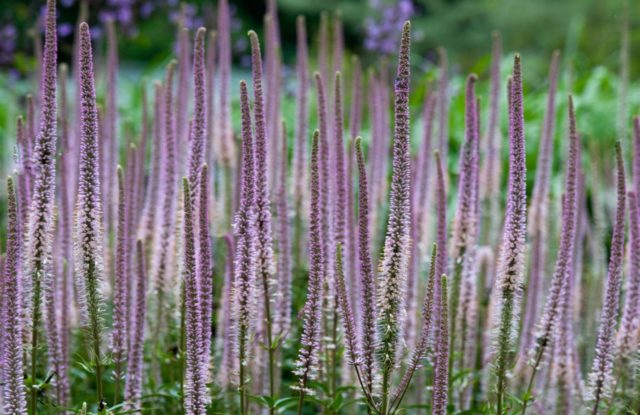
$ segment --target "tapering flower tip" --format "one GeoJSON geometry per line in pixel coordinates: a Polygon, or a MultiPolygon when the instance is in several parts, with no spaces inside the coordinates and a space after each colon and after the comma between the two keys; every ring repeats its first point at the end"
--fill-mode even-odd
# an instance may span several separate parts
{"type": "Polygon", "coordinates": [[[625,203],[626,189],[624,165],[620,141],[616,141],[616,154],[618,170],[617,175],[617,203],[616,214],[611,243],[611,251],[608,268],[607,281],[604,297],[600,325],[598,331],[594,361],[589,377],[589,397],[593,405],[593,414],[597,413],[602,401],[610,397],[613,384],[612,373],[615,333],[616,328],[624,250],[625,203]]]}
{"type": "Polygon", "coordinates": [[[578,208],[577,202],[579,161],[578,156],[578,143],[576,122],[572,95],[568,96],[569,130],[569,152],[565,184],[565,191],[563,202],[561,233],[560,244],[556,260],[554,272],[552,276],[550,290],[545,302],[536,342],[536,360],[540,361],[554,333],[557,319],[561,317],[559,309],[562,305],[563,291],[567,289],[567,279],[574,265],[574,248],[576,229],[576,219],[578,208]]]}
{"type": "Polygon", "coordinates": [[[405,303],[405,287],[408,268],[408,261],[410,245],[410,193],[411,177],[409,108],[410,66],[409,58],[410,48],[410,24],[407,20],[403,28],[396,79],[394,88],[395,96],[395,122],[393,146],[393,163],[390,198],[390,209],[379,282],[378,313],[378,354],[384,374],[389,376],[396,362],[398,348],[401,338],[401,329],[404,325],[405,303]]]}
{"type": "MultiPolygon", "coordinates": [[[[438,149],[434,153],[436,164],[436,214],[437,218],[436,229],[436,242],[439,247],[445,247],[447,242],[446,217],[446,202],[445,175],[441,155],[438,149]]],[[[437,267],[435,271],[437,276],[445,273],[447,266],[447,256],[446,249],[438,249],[436,263],[437,267]]],[[[439,291],[439,287],[436,283],[436,290],[439,291]]]]}
{"type": "Polygon", "coordinates": [[[199,170],[204,160],[204,156],[206,143],[207,121],[207,111],[206,104],[207,88],[205,76],[205,41],[206,29],[201,26],[197,31],[195,36],[193,60],[194,84],[194,115],[191,134],[191,151],[189,165],[189,175],[190,185],[193,187],[191,204],[195,207],[195,199],[198,187],[197,183],[199,170]]]}
{"type": "Polygon", "coordinates": [[[8,176],[7,183],[8,192],[7,205],[7,247],[4,270],[3,291],[4,302],[3,307],[4,312],[0,317],[4,319],[2,323],[3,333],[2,369],[4,413],[14,415],[27,413],[27,409],[23,371],[22,333],[23,331],[22,320],[13,316],[22,309],[22,289],[19,275],[20,271],[20,234],[16,195],[13,179],[8,176]]]}

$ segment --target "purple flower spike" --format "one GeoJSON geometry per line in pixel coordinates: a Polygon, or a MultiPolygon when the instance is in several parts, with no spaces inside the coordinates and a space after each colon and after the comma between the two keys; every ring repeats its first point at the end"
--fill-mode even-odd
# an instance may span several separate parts
{"type": "Polygon", "coordinates": [[[138,401],[141,396],[143,380],[142,374],[143,368],[144,335],[146,315],[146,304],[147,278],[145,260],[145,253],[142,240],[138,240],[136,246],[136,268],[135,272],[136,284],[136,294],[134,304],[135,310],[135,314],[133,314],[131,347],[128,356],[127,373],[124,398],[128,403],[130,409],[140,409],[140,405],[138,401]]]}
{"type": "Polygon", "coordinates": [[[193,62],[194,82],[194,112],[193,125],[191,133],[190,161],[189,168],[189,182],[192,190],[190,202],[192,206],[192,210],[196,208],[196,199],[200,188],[198,184],[200,169],[204,161],[207,125],[207,109],[206,96],[207,86],[205,76],[205,40],[206,28],[199,28],[195,35],[193,62]]]}
{"type": "Polygon", "coordinates": [[[98,115],[95,91],[92,49],[89,26],[83,22],[80,26],[80,61],[81,117],[80,155],[75,227],[76,235],[74,239],[76,278],[84,324],[87,329],[96,365],[96,374],[98,385],[98,403],[102,406],[101,369],[101,360],[100,347],[103,325],[103,300],[100,288],[103,282],[103,253],[102,244],[104,240],[102,229],[102,209],[100,188],[100,175],[98,129],[98,115]]]}
{"type": "Polygon", "coordinates": [[[498,415],[503,413],[503,401],[507,386],[507,371],[510,364],[510,355],[515,338],[515,334],[519,319],[519,301],[522,289],[522,279],[524,271],[524,262],[526,238],[526,164],[524,118],[522,83],[520,56],[516,55],[514,61],[512,86],[510,92],[509,141],[510,145],[509,172],[506,213],[495,288],[500,302],[500,312],[495,314],[497,318],[495,335],[496,359],[495,368],[497,379],[496,387],[497,391],[496,405],[498,415]]]}
{"type": "Polygon", "coordinates": [[[26,391],[23,373],[23,354],[22,350],[23,336],[23,321],[19,318],[14,317],[23,310],[23,298],[20,274],[21,242],[16,194],[12,177],[7,180],[8,193],[7,206],[7,249],[4,269],[3,290],[2,290],[4,301],[1,318],[3,319],[2,368],[4,413],[11,415],[18,415],[27,413],[26,391]]]}
{"type": "Polygon", "coordinates": [[[281,149],[283,156],[280,161],[281,163],[277,201],[277,208],[279,220],[278,227],[278,285],[280,290],[281,298],[278,302],[277,306],[278,312],[275,317],[281,334],[285,333],[290,329],[291,321],[292,281],[291,256],[289,214],[287,199],[287,143],[286,126],[283,120],[281,128],[282,135],[281,142],[282,147],[281,149]]]}
{"type": "Polygon", "coordinates": [[[391,409],[400,405],[406,391],[416,370],[421,367],[422,361],[426,354],[432,332],[434,320],[434,306],[435,284],[436,277],[435,274],[437,251],[437,245],[433,244],[428,280],[423,305],[422,312],[423,324],[420,336],[412,355],[408,367],[401,380],[392,400],[391,409]]]}
{"type": "Polygon", "coordinates": [[[234,224],[234,232],[236,240],[234,283],[234,313],[233,318],[235,326],[234,339],[236,343],[235,356],[239,369],[239,379],[240,405],[242,414],[246,404],[244,395],[247,381],[246,377],[249,359],[250,334],[254,324],[254,294],[253,290],[255,275],[255,230],[253,225],[255,200],[254,191],[254,148],[253,144],[251,120],[246,82],[240,81],[240,92],[242,119],[242,185],[240,203],[234,224]]]}
{"type": "Polygon", "coordinates": [[[209,372],[209,354],[211,347],[212,325],[213,282],[212,255],[211,238],[209,226],[209,197],[208,166],[205,164],[200,167],[198,214],[198,281],[201,294],[202,339],[202,353],[203,361],[202,366],[205,373],[209,372]]]}
{"type": "Polygon", "coordinates": [[[304,394],[313,394],[313,390],[308,389],[308,382],[316,378],[318,366],[318,356],[321,338],[322,285],[324,262],[324,248],[321,238],[322,231],[320,197],[319,146],[320,135],[317,129],[313,137],[311,159],[311,203],[310,210],[309,251],[310,258],[309,265],[309,280],[307,290],[307,297],[303,312],[303,328],[299,353],[294,373],[300,380],[293,388],[300,391],[301,396],[300,401],[301,406],[304,394]]]}
{"type": "Polygon", "coordinates": [[[233,320],[232,309],[234,301],[233,289],[234,285],[234,255],[235,249],[232,235],[228,234],[224,236],[227,255],[227,260],[225,264],[225,271],[223,291],[223,295],[221,299],[220,310],[218,314],[218,324],[220,336],[219,341],[219,345],[221,357],[217,379],[222,386],[226,387],[231,384],[231,377],[234,372],[234,362],[233,355],[234,351],[233,338],[233,320]]]}
{"type": "Polygon", "coordinates": [[[217,111],[215,99],[216,93],[215,81],[217,74],[216,62],[218,50],[217,47],[217,31],[211,30],[209,36],[206,52],[205,72],[206,76],[205,80],[206,88],[206,108],[207,112],[206,146],[205,159],[211,166],[215,165],[215,155],[218,149],[215,147],[214,128],[214,124],[216,119],[217,111]]]}
{"type": "MultiPolygon", "coordinates": [[[[189,106],[189,98],[190,88],[189,75],[191,71],[191,59],[189,34],[189,29],[183,26],[183,22],[179,22],[178,33],[178,65],[177,84],[175,108],[175,116],[176,142],[179,148],[187,144],[190,139],[190,119],[188,114],[189,106]]],[[[185,164],[187,161],[188,152],[177,152],[178,162],[178,171],[180,175],[187,170],[185,164]]],[[[197,170],[201,162],[195,167],[197,176],[197,170]]]]}
{"type": "Polygon", "coordinates": [[[433,402],[432,415],[443,415],[447,414],[448,391],[449,375],[448,367],[449,355],[449,327],[448,310],[447,277],[442,275],[440,281],[439,316],[439,338],[436,347],[436,358],[437,362],[434,376],[433,395],[433,402]]]}
{"type": "MultiPolygon", "coordinates": [[[[483,195],[485,202],[489,204],[487,212],[487,218],[497,218],[499,211],[498,197],[500,172],[500,141],[501,136],[500,127],[501,78],[502,42],[500,32],[494,32],[492,35],[493,41],[492,50],[491,73],[489,105],[489,118],[487,124],[487,136],[486,143],[487,147],[485,152],[486,162],[484,166],[483,183],[483,195]]],[[[495,228],[499,221],[495,219],[491,220],[489,240],[492,244],[495,240],[495,228]]]]}
{"type": "Polygon", "coordinates": [[[638,343],[636,335],[638,328],[638,313],[640,305],[640,228],[637,195],[633,192],[628,192],[627,196],[629,208],[629,228],[630,238],[629,261],[629,276],[627,282],[626,293],[626,297],[619,330],[617,336],[617,353],[622,365],[628,363],[638,343]]]}
{"type": "Polygon", "coordinates": [[[360,351],[358,345],[352,309],[346,286],[342,258],[342,247],[339,242],[336,247],[336,289],[342,320],[343,327],[345,335],[345,343],[348,356],[348,362],[352,365],[360,365],[360,351]]]}
{"type": "MultiPolygon", "coordinates": [[[[333,125],[334,129],[333,133],[334,145],[335,167],[334,174],[335,180],[336,202],[334,221],[334,234],[335,242],[340,244],[344,247],[347,234],[345,229],[346,227],[346,216],[347,202],[345,172],[345,163],[343,131],[342,97],[341,76],[340,72],[336,72],[334,79],[334,116],[333,125]]],[[[346,257],[346,262],[349,263],[351,259],[346,257]]]]}
{"type": "Polygon", "coordinates": [[[309,73],[308,60],[307,36],[304,16],[298,16],[296,23],[297,39],[296,71],[298,84],[296,93],[297,109],[294,171],[296,209],[300,215],[304,203],[307,172],[306,158],[307,136],[309,111],[308,104],[309,73]]]}
{"type": "Polygon", "coordinates": [[[362,353],[363,383],[368,393],[372,394],[374,387],[375,357],[376,327],[376,288],[370,248],[369,223],[369,197],[366,166],[361,147],[361,138],[357,136],[355,143],[359,180],[359,201],[358,205],[359,211],[359,227],[358,231],[360,276],[361,298],[359,305],[360,309],[358,313],[360,317],[361,344],[360,349],[362,353]]]}
{"type": "Polygon", "coordinates": [[[610,397],[613,388],[612,369],[616,325],[619,301],[619,297],[624,250],[625,201],[626,189],[624,166],[620,142],[616,142],[617,170],[617,204],[616,215],[611,243],[611,251],[608,269],[606,289],[603,300],[601,319],[597,337],[594,361],[589,376],[589,398],[593,405],[592,415],[599,413],[601,402],[610,397]]]}
{"type": "Polygon", "coordinates": [[[196,249],[195,221],[192,206],[187,201],[191,200],[189,183],[188,178],[183,178],[184,206],[184,290],[186,338],[186,359],[184,410],[187,415],[206,415],[207,394],[205,372],[203,368],[202,331],[201,305],[199,298],[199,290],[197,276],[196,249]]]}
{"type": "Polygon", "coordinates": [[[106,75],[107,93],[104,117],[101,126],[101,132],[104,139],[101,140],[101,151],[102,173],[101,182],[103,187],[102,192],[104,211],[105,229],[110,229],[115,219],[116,200],[115,196],[116,188],[115,167],[118,162],[118,112],[117,108],[118,74],[118,47],[116,29],[116,24],[113,19],[109,19],[106,23],[107,33],[107,64],[106,75]]]}
{"type": "Polygon", "coordinates": [[[218,35],[218,69],[220,73],[219,98],[219,104],[218,108],[220,121],[216,139],[219,141],[221,161],[223,165],[228,166],[233,165],[235,158],[235,154],[233,144],[233,134],[231,120],[231,111],[230,88],[229,84],[231,79],[231,38],[230,40],[231,22],[228,0],[222,0],[218,2],[218,19],[217,23],[218,35]]]}
{"type": "Polygon", "coordinates": [[[123,368],[123,363],[126,359],[127,345],[127,327],[129,323],[127,316],[128,302],[127,304],[128,292],[127,282],[130,276],[127,272],[127,263],[129,247],[128,242],[127,217],[129,208],[129,202],[124,180],[124,174],[121,166],[118,166],[117,171],[118,198],[117,221],[117,238],[115,272],[115,283],[113,325],[111,349],[115,366],[114,376],[117,383],[124,377],[123,368]]]}
{"type": "MultiPolygon", "coordinates": [[[[52,239],[56,173],[57,109],[56,105],[57,57],[56,0],[48,0],[46,9],[45,40],[41,73],[41,90],[40,125],[35,140],[35,145],[32,159],[34,172],[34,179],[30,202],[28,231],[26,250],[24,257],[28,287],[27,296],[30,300],[30,312],[33,317],[31,322],[33,355],[36,355],[42,309],[41,305],[43,297],[42,286],[43,280],[51,270],[50,257],[52,250],[52,239]]],[[[36,391],[31,392],[32,408],[35,407],[36,391]]],[[[32,361],[31,375],[35,375],[37,361],[32,361]]]]}
{"type": "Polygon", "coordinates": [[[176,62],[172,61],[166,68],[165,81],[163,89],[164,107],[164,113],[163,117],[164,125],[163,142],[164,146],[162,163],[164,168],[161,172],[162,200],[162,210],[159,219],[159,239],[154,240],[154,261],[154,268],[155,272],[154,279],[156,300],[156,323],[154,337],[158,340],[164,324],[165,308],[165,302],[167,294],[167,279],[170,272],[169,253],[174,228],[175,197],[177,192],[176,179],[176,153],[175,128],[173,106],[173,81],[176,62]]]}
{"type": "Polygon", "coordinates": [[[403,27],[394,91],[395,95],[395,126],[393,144],[393,172],[391,181],[390,210],[383,254],[381,261],[378,290],[377,353],[382,372],[382,413],[386,412],[389,397],[392,372],[396,364],[402,334],[401,329],[404,323],[405,289],[408,267],[408,258],[410,251],[410,213],[411,177],[409,109],[410,63],[409,59],[411,28],[410,22],[406,21],[403,27]]]}
{"type": "Polygon", "coordinates": [[[544,309],[538,328],[535,343],[535,350],[534,371],[537,370],[547,348],[552,339],[562,303],[562,297],[567,288],[569,271],[574,266],[574,248],[576,228],[576,218],[578,209],[577,200],[579,160],[578,155],[578,136],[572,96],[569,96],[569,147],[565,187],[560,245],[553,275],[551,281],[551,286],[545,302],[544,309]]]}
{"type": "Polygon", "coordinates": [[[556,111],[556,94],[560,51],[554,51],[549,72],[549,89],[541,139],[534,186],[529,214],[529,234],[532,238],[531,261],[529,276],[527,287],[524,318],[519,350],[525,353],[533,346],[535,318],[539,311],[539,294],[542,290],[543,277],[545,273],[545,265],[547,261],[548,221],[549,193],[556,111]]]}
{"type": "Polygon", "coordinates": [[[449,96],[448,61],[446,49],[440,47],[438,49],[439,63],[440,61],[439,70],[437,107],[438,129],[438,148],[446,168],[448,154],[449,140],[448,133],[449,113],[449,96]]]}
{"type": "MultiPolygon", "coordinates": [[[[274,317],[273,304],[274,294],[278,294],[280,289],[277,285],[277,281],[274,277],[275,267],[273,256],[272,225],[271,209],[268,174],[268,144],[273,137],[268,137],[262,85],[262,63],[259,40],[255,32],[249,31],[252,55],[252,59],[254,102],[255,139],[255,186],[256,190],[255,201],[256,215],[255,219],[256,237],[256,277],[261,288],[265,327],[263,342],[268,348],[269,358],[269,379],[273,379],[275,368],[275,358],[273,344],[274,317]]],[[[273,384],[270,389],[273,393],[273,384]]],[[[274,145],[273,149],[278,149],[274,145]]]]}
{"type": "Polygon", "coordinates": [[[160,197],[159,193],[160,189],[160,176],[163,148],[164,145],[163,140],[163,90],[160,82],[155,82],[154,87],[154,104],[152,134],[153,138],[151,156],[151,162],[149,180],[146,188],[147,194],[145,198],[144,216],[145,220],[143,235],[146,249],[154,249],[154,236],[156,228],[156,207],[160,197]]]}
{"type": "Polygon", "coordinates": [[[633,169],[633,188],[636,195],[640,195],[640,116],[636,116],[633,120],[633,136],[634,144],[633,169]]]}

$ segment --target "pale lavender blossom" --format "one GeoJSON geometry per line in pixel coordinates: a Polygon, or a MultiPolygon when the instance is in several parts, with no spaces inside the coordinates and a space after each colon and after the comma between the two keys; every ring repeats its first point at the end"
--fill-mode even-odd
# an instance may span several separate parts
{"type": "Polygon", "coordinates": [[[636,350],[638,343],[637,333],[640,317],[638,313],[640,305],[640,226],[638,214],[637,195],[633,192],[628,192],[627,196],[629,208],[629,232],[630,236],[629,259],[629,275],[627,280],[625,301],[619,330],[617,334],[617,354],[621,364],[628,362],[634,350],[636,350]]]}
{"type": "Polygon", "coordinates": [[[100,349],[103,327],[103,297],[101,291],[103,280],[103,240],[101,192],[99,170],[98,119],[94,81],[93,60],[89,27],[85,22],[80,27],[80,61],[81,115],[80,158],[76,207],[74,247],[77,290],[83,318],[92,349],[92,357],[96,364],[96,374],[98,385],[98,400],[99,408],[104,408],[103,393],[101,383],[101,354],[100,349]]]}
{"type": "Polygon", "coordinates": [[[143,381],[142,373],[143,369],[144,336],[146,315],[147,274],[145,260],[145,252],[142,240],[138,240],[136,244],[136,266],[135,275],[136,283],[135,302],[134,300],[135,314],[132,313],[133,320],[131,323],[131,346],[128,353],[127,362],[127,373],[124,397],[130,409],[139,409],[140,405],[139,400],[141,396],[143,381]]]}
{"type": "Polygon", "coordinates": [[[577,200],[577,192],[579,163],[578,154],[578,135],[572,97],[569,95],[569,146],[565,184],[565,189],[560,241],[554,272],[552,276],[550,289],[545,302],[543,312],[538,325],[538,330],[535,334],[535,342],[530,346],[534,348],[535,359],[533,363],[534,372],[536,371],[553,336],[562,303],[562,297],[568,286],[569,269],[573,267],[574,246],[576,230],[576,218],[578,209],[577,200]]]}
{"type": "Polygon", "coordinates": [[[302,214],[306,192],[305,188],[307,183],[307,164],[306,160],[307,136],[309,112],[308,103],[309,75],[306,25],[304,16],[298,16],[296,22],[297,44],[296,51],[296,74],[297,78],[296,103],[296,125],[294,166],[293,170],[295,173],[294,179],[295,183],[294,199],[296,202],[296,210],[299,216],[302,214]]]}
{"type": "Polygon", "coordinates": [[[449,307],[447,289],[447,277],[442,275],[440,281],[440,295],[438,307],[439,309],[439,330],[440,334],[436,346],[435,354],[437,363],[434,377],[432,415],[443,415],[447,414],[449,376],[450,376],[448,365],[449,357],[449,328],[448,311],[449,307]]]}
{"type": "Polygon", "coordinates": [[[393,172],[391,182],[390,211],[380,269],[377,302],[378,313],[377,326],[377,355],[382,374],[382,400],[381,409],[384,414],[387,409],[392,373],[397,361],[397,354],[400,348],[405,309],[404,299],[410,249],[410,216],[411,174],[409,110],[410,66],[409,56],[411,25],[407,20],[403,27],[394,91],[395,95],[395,125],[393,145],[393,172]]]}
{"type": "Polygon", "coordinates": [[[251,120],[246,82],[240,81],[240,94],[242,114],[242,188],[239,208],[234,223],[234,233],[236,240],[234,282],[233,320],[235,327],[233,335],[235,343],[235,358],[238,362],[239,374],[238,388],[240,393],[240,411],[244,414],[246,405],[245,391],[247,379],[245,378],[249,360],[249,343],[252,329],[255,323],[254,297],[255,263],[255,237],[254,218],[255,214],[254,149],[251,120]]]}
{"type": "MultiPolygon", "coordinates": [[[[56,169],[57,114],[56,97],[57,75],[56,0],[48,0],[46,8],[45,40],[41,70],[40,90],[40,125],[35,140],[35,145],[32,158],[34,173],[34,180],[30,199],[28,231],[26,249],[24,255],[27,286],[27,297],[30,301],[31,327],[31,375],[34,379],[37,371],[38,342],[43,298],[42,283],[52,283],[50,274],[52,268],[51,259],[53,231],[56,169]]],[[[35,389],[31,388],[31,404],[32,412],[36,411],[37,406],[35,389]]],[[[32,122],[36,121],[33,115],[32,122]]]]}
{"type": "Polygon", "coordinates": [[[556,50],[553,54],[549,71],[549,88],[536,169],[536,174],[529,213],[529,227],[528,231],[532,241],[530,267],[526,293],[526,307],[524,311],[522,332],[519,350],[524,354],[533,346],[534,336],[534,323],[539,311],[539,294],[542,290],[543,277],[546,273],[545,265],[547,262],[549,194],[551,169],[556,112],[556,94],[560,53],[556,50]]]}
{"type": "Polygon", "coordinates": [[[300,379],[293,388],[300,391],[299,409],[302,407],[304,395],[309,395],[315,392],[307,387],[310,380],[314,380],[317,375],[321,333],[322,286],[324,267],[324,246],[321,240],[322,228],[320,200],[320,190],[319,145],[320,135],[317,129],[313,137],[311,159],[311,196],[309,242],[309,276],[307,290],[307,297],[303,312],[303,328],[301,340],[301,347],[295,365],[294,374],[300,379]]]}
{"type": "Polygon", "coordinates": [[[359,183],[358,192],[359,196],[358,207],[359,211],[358,220],[358,256],[360,275],[360,298],[358,314],[360,318],[360,349],[362,353],[363,381],[367,393],[372,394],[374,389],[374,376],[376,363],[375,358],[376,330],[376,284],[373,272],[369,231],[369,196],[366,167],[361,145],[361,140],[359,136],[355,141],[359,183]]]}
{"type": "Polygon", "coordinates": [[[196,243],[195,220],[192,205],[187,201],[191,200],[189,181],[185,176],[183,180],[184,220],[184,264],[183,268],[184,276],[184,299],[186,338],[186,358],[184,409],[186,415],[206,415],[207,394],[205,372],[203,368],[203,357],[202,324],[201,309],[196,256],[196,243]]]}
{"type": "MultiPolygon", "coordinates": [[[[113,322],[111,344],[112,357],[115,364],[114,378],[116,379],[116,389],[119,387],[120,380],[124,378],[124,362],[127,357],[127,330],[129,323],[127,319],[128,307],[128,283],[130,276],[127,272],[128,248],[128,239],[127,216],[129,215],[130,203],[127,193],[127,189],[125,185],[124,173],[122,167],[118,165],[117,172],[118,203],[117,210],[117,237],[115,261],[115,278],[113,322]]],[[[116,395],[120,392],[116,391],[116,395]]]]}
{"type": "Polygon", "coordinates": [[[522,290],[526,236],[526,166],[524,116],[520,55],[516,55],[514,61],[513,78],[510,95],[509,144],[510,144],[509,173],[506,213],[495,288],[499,299],[500,312],[496,313],[495,330],[494,336],[496,351],[495,373],[497,378],[496,387],[497,393],[496,402],[497,414],[503,414],[504,396],[507,389],[511,350],[514,346],[515,334],[519,319],[519,302],[522,290]]]}
{"type": "Polygon", "coordinates": [[[597,338],[594,358],[592,368],[588,376],[589,384],[588,397],[592,410],[592,414],[599,413],[602,401],[608,399],[611,395],[614,384],[612,377],[612,370],[615,347],[615,334],[618,310],[624,249],[625,202],[626,188],[624,166],[621,145],[618,141],[616,145],[617,169],[617,208],[611,243],[611,251],[607,275],[606,289],[604,294],[601,317],[597,338]]]}
{"type": "Polygon", "coordinates": [[[207,87],[205,75],[205,40],[206,28],[199,28],[196,34],[194,43],[193,64],[194,94],[194,114],[192,130],[190,134],[190,152],[188,176],[191,190],[191,201],[192,209],[196,209],[196,198],[198,197],[199,185],[198,187],[200,169],[204,161],[206,141],[207,121],[207,110],[206,93],[207,87]]]}
{"type": "Polygon", "coordinates": [[[2,371],[3,387],[3,410],[8,415],[21,415],[27,413],[26,391],[23,374],[24,368],[22,345],[23,321],[19,318],[15,318],[15,314],[19,314],[23,308],[23,292],[20,273],[21,265],[21,245],[20,224],[17,207],[16,193],[13,180],[10,176],[7,180],[8,195],[7,204],[7,250],[3,273],[3,286],[2,293],[4,298],[1,317],[3,321],[2,327],[3,331],[2,371]]]}

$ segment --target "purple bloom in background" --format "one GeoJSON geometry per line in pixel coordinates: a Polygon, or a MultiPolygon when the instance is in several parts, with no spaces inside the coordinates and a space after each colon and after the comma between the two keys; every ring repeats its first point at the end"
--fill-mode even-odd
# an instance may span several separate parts
{"type": "Polygon", "coordinates": [[[13,62],[16,44],[17,34],[16,28],[12,23],[8,23],[0,28],[0,65],[8,65],[13,62]]]}
{"type": "Polygon", "coordinates": [[[412,0],[370,0],[369,4],[372,16],[368,17],[365,22],[366,31],[365,48],[371,51],[384,54],[391,54],[395,52],[399,36],[398,28],[402,25],[404,21],[409,20],[414,11],[414,6],[412,0]]]}

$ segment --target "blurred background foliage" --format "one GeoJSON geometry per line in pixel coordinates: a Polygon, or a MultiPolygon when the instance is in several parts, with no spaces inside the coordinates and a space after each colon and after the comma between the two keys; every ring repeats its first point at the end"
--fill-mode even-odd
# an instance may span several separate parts
{"type": "MultiPolygon", "coordinates": [[[[347,48],[371,63],[380,53],[393,54],[402,19],[411,18],[414,30],[414,63],[435,61],[436,46],[446,47],[457,70],[461,72],[485,70],[492,31],[497,30],[502,33],[505,51],[518,51],[525,57],[528,79],[533,82],[546,76],[546,66],[552,50],[559,47],[573,61],[577,74],[602,64],[614,69],[618,63],[618,53],[625,0],[334,0],[316,1],[300,0],[278,0],[279,16],[285,63],[293,64],[295,41],[295,19],[298,14],[306,15],[309,34],[316,34],[321,11],[342,13],[347,48]]],[[[121,60],[148,66],[163,60],[174,50],[174,30],[167,30],[177,19],[183,6],[187,24],[192,29],[200,25],[215,27],[215,2],[210,0],[188,0],[183,3],[178,0],[86,0],[89,7],[89,20],[96,38],[101,38],[100,26],[110,16],[119,22],[121,60]]],[[[0,66],[6,70],[16,70],[23,74],[33,69],[33,34],[40,30],[36,21],[44,2],[36,0],[1,0],[0,21],[0,66]]],[[[247,45],[245,33],[248,28],[261,28],[265,7],[264,0],[229,0],[232,7],[235,59],[238,64],[246,64],[247,45]]],[[[71,52],[74,26],[83,0],[59,0],[59,25],[61,60],[68,60],[71,52]]],[[[630,0],[629,14],[632,25],[640,20],[640,9],[630,0]]],[[[631,59],[632,73],[640,68],[640,59],[631,59]]],[[[640,37],[640,32],[632,30],[632,46],[640,37]]]]}
{"type": "MultiPolygon", "coordinates": [[[[464,107],[463,86],[466,75],[473,71],[480,76],[478,91],[483,101],[483,121],[486,117],[492,30],[500,31],[503,42],[503,80],[509,75],[513,53],[519,52],[523,58],[528,160],[529,167],[535,169],[542,118],[546,105],[548,65],[554,48],[562,51],[556,133],[555,172],[562,171],[566,110],[566,93],[573,92],[576,101],[579,127],[587,150],[583,157],[601,170],[607,183],[612,183],[613,144],[618,137],[627,142],[631,116],[637,113],[640,105],[640,87],[633,81],[640,68],[640,55],[634,53],[640,44],[640,9],[634,0],[277,0],[283,59],[283,115],[291,126],[294,122],[295,18],[303,14],[307,22],[312,70],[316,68],[318,30],[321,13],[339,13],[343,22],[346,53],[358,55],[367,67],[380,71],[385,55],[393,68],[402,20],[411,19],[413,36],[412,51],[412,110],[414,114],[415,147],[419,140],[421,108],[426,91],[438,75],[436,49],[440,46],[447,48],[451,74],[451,109],[450,124],[451,154],[456,154],[464,133],[463,112],[464,107]],[[620,137],[616,125],[618,102],[621,41],[626,9],[630,30],[630,78],[626,137],[620,137]]],[[[140,107],[140,80],[161,79],[163,66],[175,56],[177,23],[183,13],[186,26],[192,29],[202,25],[215,29],[217,1],[207,0],[58,0],[60,61],[70,63],[73,45],[73,31],[83,4],[88,5],[88,19],[95,37],[99,101],[104,98],[104,52],[106,48],[102,26],[107,19],[114,18],[118,26],[120,63],[118,103],[124,135],[136,134],[140,107]]],[[[35,91],[36,63],[34,41],[42,30],[40,20],[44,0],[0,0],[0,149],[0,171],[7,172],[11,167],[16,117],[24,112],[24,96],[35,91]]],[[[267,0],[229,0],[232,14],[233,86],[242,77],[249,78],[249,48],[246,33],[250,28],[262,32],[267,0]]],[[[449,157],[449,171],[455,175],[457,158],[449,157]]],[[[506,133],[506,107],[503,99],[502,124],[506,133]]],[[[234,124],[239,125],[238,106],[234,104],[234,124]]],[[[362,132],[366,141],[368,124],[365,119],[362,132]]],[[[315,126],[315,111],[312,107],[310,124],[315,126]]],[[[555,174],[556,187],[560,188],[561,176],[555,174]]],[[[231,92],[237,98],[236,87],[231,92]]]]}

